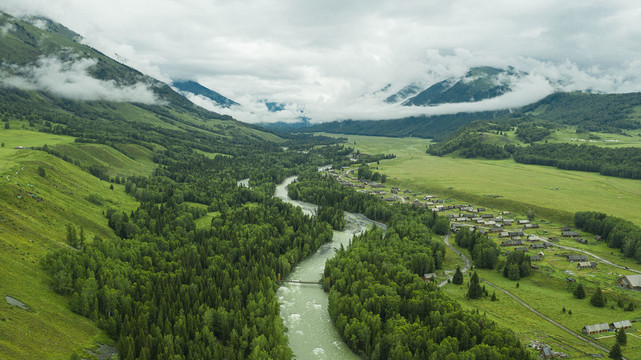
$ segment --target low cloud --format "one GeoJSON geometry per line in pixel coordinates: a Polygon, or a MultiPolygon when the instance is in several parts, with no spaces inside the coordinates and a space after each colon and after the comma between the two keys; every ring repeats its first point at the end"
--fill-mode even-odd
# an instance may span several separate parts
{"type": "Polygon", "coordinates": [[[167,82],[171,79],[192,79],[242,104],[230,109],[219,108],[204,99],[194,99],[201,105],[247,122],[294,121],[303,114],[316,122],[343,119],[386,119],[414,115],[515,107],[554,91],[587,90],[604,93],[641,91],[640,7],[635,0],[558,2],[549,0],[519,2],[460,0],[445,2],[407,0],[400,6],[391,0],[310,2],[263,0],[249,3],[196,0],[187,2],[142,0],[135,2],[120,0],[109,2],[78,0],[3,0],[1,7],[16,15],[35,14],[48,16],[83,35],[85,43],[145,73],[167,82]],[[514,67],[530,74],[509,94],[482,102],[411,108],[387,104],[371,94],[391,83],[390,94],[414,82],[427,86],[451,77],[458,77],[474,66],[514,67]],[[260,102],[264,99],[287,104],[285,110],[272,113],[260,102]]]}
{"type": "Polygon", "coordinates": [[[4,64],[0,70],[0,85],[15,87],[25,90],[31,90],[48,92],[61,97],[76,100],[87,101],[98,100],[120,102],[137,102],[147,104],[153,104],[158,102],[154,93],[147,84],[139,83],[127,86],[118,85],[115,81],[96,79],[89,74],[89,70],[96,65],[96,59],[76,58],[66,61],[53,57],[42,57],[35,64],[22,67],[4,64]]]}
{"type": "Polygon", "coordinates": [[[12,23],[5,23],[4,25],[0,27],[0,35],[4,36],[8,34],[10,32],[15,31],[16,28],[14,24],[12,23]]]}

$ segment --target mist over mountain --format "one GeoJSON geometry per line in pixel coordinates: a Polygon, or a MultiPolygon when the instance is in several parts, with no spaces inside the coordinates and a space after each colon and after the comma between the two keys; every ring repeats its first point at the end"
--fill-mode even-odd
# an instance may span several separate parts
{"type": "Polygon", "coordinates": [[[186,81],[175,81],[171,84],[182,93],[189,93],[187,95],[191,94],[197,96],[203,96],[213,101],[220,106],[224,108],[229,108],[230,106],[239,105],[238,103],[192,80],[186,81]]]}

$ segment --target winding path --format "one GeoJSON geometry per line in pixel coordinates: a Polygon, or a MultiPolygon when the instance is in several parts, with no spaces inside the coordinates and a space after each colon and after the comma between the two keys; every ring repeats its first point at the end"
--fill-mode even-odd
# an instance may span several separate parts
{"type": "Polygon", "coordinates": [[[583,341],[592,345],[606,353],[610,353],[610,350],[587,338],[576,333],[568,328],[545,315],[541,313],[525,302],[513,294],[493,284],[486,280],[481,280],[485,283],[493,287],[507,295],[529,310],[562,330],[583,341]]]}
{"type": "MultiPolygon", "coordinates": [[[[463,269],[461,271],[464,273],[468,271],[471,267],[471,261],[462,253],[457,249],[452,246],[449,242],[450,233],[449,233],[445,236],[444,241],[445,245],[458,255],[465,261],[465,265],[463,269]]],[[[448,283],[453,277],[453,275],[452,275],[438,284],[438,287],[442,287],[448,283]]]]}

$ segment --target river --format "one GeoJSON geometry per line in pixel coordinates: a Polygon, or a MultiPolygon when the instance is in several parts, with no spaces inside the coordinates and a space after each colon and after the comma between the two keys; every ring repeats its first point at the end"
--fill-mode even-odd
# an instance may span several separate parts
{"type": "MultiPolygon", "coordinates": [[[[281,315],[288,330],[289,345],[298,360],[313,359],[359,359],[358,355],[354,354],[342,340],[328,313],[328,294],[323,291],[320,285],[312,285],[285,283],[277,290],[277,295],[280,305],[281,315]]],[[[341,244],[347,248],[352,237],[375,225],[385,228],[385,225],[373,221],[360,214],[356,214],[345,212],[345,218],[347,223],[345,231],[334,231],[333,239],[331,243],[324,244],[316,253],[299,263],[286,280],[317,281],[321,279],[326,261],[335,255],[335,248],[339,248],[341,244]]],[[[288,178],[276,188],[275,196],[288,203],[301,207],[305,214],[312,215],[316,213],[316,205],[290,199],[287,193],[287,186],[298,178],[294,176],[288,178]]]]}

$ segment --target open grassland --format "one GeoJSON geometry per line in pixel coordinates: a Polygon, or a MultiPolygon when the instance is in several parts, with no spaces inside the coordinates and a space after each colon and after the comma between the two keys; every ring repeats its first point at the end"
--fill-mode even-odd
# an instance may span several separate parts
{"type": "Polygon", "coordinates": [[[127,156],[121,152],[109,146],[101,144],[91,144],[76,143],[72,144],[62,144],[51,147],[62,154],[70,157],[84,166],[91,166],[93,165],[106,168],[109,176],[113,177],[118,175],[125,176],[139,175],[144,176],[149,176],[157,166],[151,159],[152,155],[150,151],[142,147],[135,148],[135,145],[128,145],[126,148],[130,150],[134,150],[134,154],[139,156],[136,158],[127,156]]]}
{"type": "Polygon", "coordinates": [[[566,128],[557,130],[547,138],[549,143],[563,143],[586,144],[607,147],[641,147],[641,135],[638,130],[634,130],[628,131],[623,134],[601,133],[590,133],[594,136],[592,138],[590,134],[582,133],[576,134],[576,127],[568,127],[566,128]]]}
{"type": "MultiPolygon", "coordinates": [[[[576,133],[576,126],[565,126],[556,130],[543,140],[536,142],[541,143],[546,141],[549,143],[558,143],[585,144],[604,147],[641,147],[641,133],[637,130],[629,130],[619,134],[598,132],[588,133],[576,133]]],[[[515,131],[505,131],[500,135],[493,135],[498,139],[492,143],[503,145],[509,143],[522,146],[528,145],[516,136],[515,131]]],[[[489,136],[493,134],[486,134],[489,136]]]]}
{"type": "Polygon", "coordinates": [[[571,223],[574,211],[598,211],[627,219],[641,226],[641,181],[609,177],[594,173],[556,169],[552,167],[520,164],[510,160],[486,160],[431,156],[424,152],[429,141],[423,139],[409,138],[392,138],[357,136],[333,135],[348,138],[348,144],[365,153],[394,153],[398,158],[380,161],[379,171],[388,176],[388,185],[409,188],[414,191],[439,193],[439,195],[490,207],[500,208],[523,214],[531,207],[539,217],[549,218],[564,223],[571,223]]]}
{"type": "MultiPolygon", "coordinates": [[[[467,285],[470,277],[466,275],[464,285],[448,284],[442,289],[459,302],[465,309],[473,311],[477,310],[486,315],[501,326],[511,329],[526,345],[533,341],[539,341],[552,347],[554,351],[564,352],[570,355],[572,359],[587,359],[592,358],[587,354],[604,353],[577,338],[570,336],[565,332],[533,313],[528,311],[510,297],[496,290],[497,301],[493,302],[488,298],[473,300],[466,299],[467,285]]],[[[494,289],[486,285],[490,294],[494,293],[494,289]]]]}
{"type": "MultiPolygon", "coordinates": [[[[499,271],[477,269],[480,278],[510,292],[540,312],[580,335],[582,327],[586,325],[624,320],[641,320],[638,292],[624,291],[613,286],[603,288],[608,300],[606,307],[600,308],[592,306],[589,300],[595,288],[581,280],[586,286],[586,299],[576,299],[572,293],[577,284],[566,281],[567,275],[563,275],[558,266],[555,270],[564,276],[550,277],[548,272],[541,270],[517,282],[505,278],[499,271]],[[628,300],[632,299],[637,305],[637,310],[628,312],[617,306],[616,298],[623,296],[628,300]]],[[[489,297],[477,300],[468,300],[465,296],[469,279],[469,274],[462,286],[449,284],[442,289],[461,302],[464,308],[484,312],[498,323],[511,329],[525,342],[540,341],[549,345],[556,351],[563,351],[575,358],[584,358],[587,354],[601,353],[598,349],[564,332],[524,307],[508,296],[484,283],[489,294],[496,293],[497,302],[490,301],[489,297]]],[[[623,348],[624,355],[630,359],[641,359],[641,337],[628,336],[628,345],[623,348]]],[[[586,336],[609,349],[614,343],[608,338],[602,339],[598,336],[586,336]]],[[[633,322],[633,329],[629,330],[630,334],[640,334],[641,326],[633,322]]],[[[458,248],[464,253],[469,256],[468,250],[458,248]]],[[[572,262],[573,270],[577,272],[576,265],[572,262]]],[[[563,259],[562,264],[570,264],[563,259]]]]}
{"type": "MultiPolygon", "coordinates": [[[[137,203],[124,192],[123,186],[116,184],[114,190],[110,190],[110,184],[94,177],[71,164],[41,151],[5,149],[1,149],[0,157],[5,164],[0,171],[0,357],[8,359],[68,359],[73,350],[82,353],[82,348],[93,348],[97,342],[109,343],[109,338],[88,319],[71,312],[67,298],[56,294],[50,288],[48,276],[38,262],[48,252],[67,248],[65,242],[65,225],[70,224],[84,228],[88,242],[98,235],[107,241],[116,239],[113,231],[109,229],[103,211],[110,207],[129,212],[137,207],[137,203]],[[27,310],[7,304],[3,296],[12,296],[29,306],[27,310]],[[42,166],[45,170],[45,177],[38,175],[37,169],[42,166]]],[[[43,145],[34,141],[31,145],[43,145]]]]}

